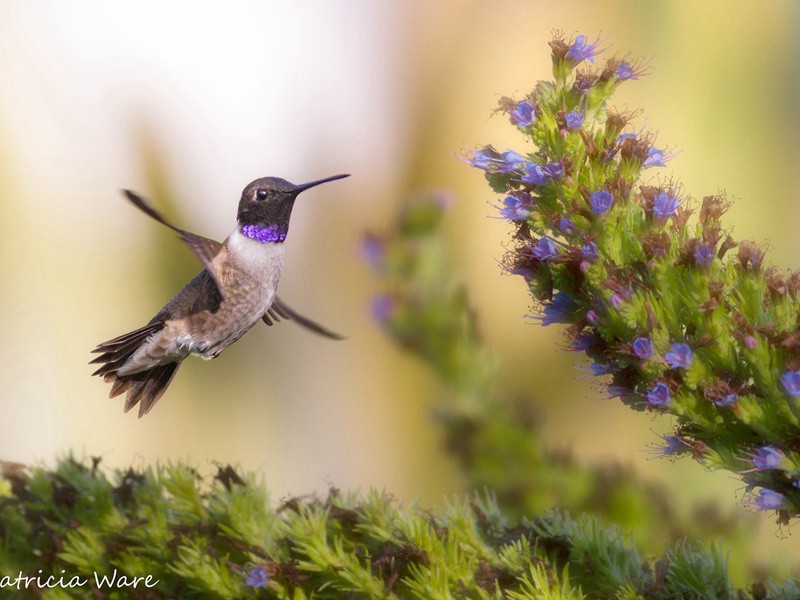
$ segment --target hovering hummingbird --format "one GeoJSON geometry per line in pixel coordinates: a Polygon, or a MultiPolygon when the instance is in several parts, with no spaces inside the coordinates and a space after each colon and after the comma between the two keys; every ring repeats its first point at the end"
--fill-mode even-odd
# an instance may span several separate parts
{"type": "Polygon", "coordinates": [[[127,391],[125,413],[139,403],[139,418],[148,413],[170,384],[182,360],[194,353],[205,359],[213,359],[261,320],[270,326],[282,318],[292,320],[318,334],[333,339],[343,338],[293,310],[275,295],[284,263],[284,241],[287,235],[291,212],[298,194],[316,185],[350,176],[342,174],[297,186],[276,176],[256,179],[244,188],[238,207],[237,226],[223,243],[188,232],[172,225],[143,199],[132,191],[124,190],[126,197],[147,215],[176,232],[204,265],[204,269],[187,284],[143,327],[100,344],[92,352],[101,354],[89,364],[103,364],[93,373],[112,383],[109,396],[113,398],[127,391]]]}

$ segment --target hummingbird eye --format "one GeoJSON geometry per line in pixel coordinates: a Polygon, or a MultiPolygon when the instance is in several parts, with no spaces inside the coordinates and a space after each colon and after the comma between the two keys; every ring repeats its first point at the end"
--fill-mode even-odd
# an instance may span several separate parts
{"type": "Polygon", "coordinates": [[[268,194],[266,189],[258,189],[256,193],[256,198],[259,200],[264,200],[266,199],[268,194]]]}

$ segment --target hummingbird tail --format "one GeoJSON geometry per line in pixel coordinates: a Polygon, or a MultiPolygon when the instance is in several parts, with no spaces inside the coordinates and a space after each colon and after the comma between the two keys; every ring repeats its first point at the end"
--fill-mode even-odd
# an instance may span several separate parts
{"type": "Polygon", "coordinates": [[[103,377],[106,382],[113,383],[109,396],[113,398],[127,391],[124,409],[126,413],[138,403],[140,418],[149,411],[166,390],[173,378],[180,363],[174,362],[163,364],[135,373],[122,375],[117,372],[131,357],[141,345],[165,325],[162,320],[100,344],[93,352],[101,354],[89,363],[102,365],[92,374],[103,377]]]}

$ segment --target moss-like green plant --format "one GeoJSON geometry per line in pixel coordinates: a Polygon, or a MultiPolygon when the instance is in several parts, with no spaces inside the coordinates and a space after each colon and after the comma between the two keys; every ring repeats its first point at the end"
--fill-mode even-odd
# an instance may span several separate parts
{"type": "Polygon", "coordinates": [[[591,357],[593,374],[610,379],[609,392],[636,410],[674,415],[676,422],[675,436],[668,436],[662,451],[667,456],[689,455],[708,467],[727,469],[747,483],[746,503],[760,510],[778,510],[784,519],[800,512],[800,298],[800,274],[781,275],[775,268],[765,268],[762,246],[752,241],[735,242],[725,230],[722,218],[730,203],[723,194],[704,197],[698,208],[684,193],[678,182],[670,179],[641,180],[645,172],[665,165],[670,153],[653,145],[654,135],[626,130],[632,116],[607,108],[616,87],[643,75],[642,65],[611,57],[603,66],[584,68],[602,51],[580,35],[569,42],[558,36],[551,43],[554,81],[541,82],[523,99],[502,98],[499,108],[537,149],[534,153],[500,152],[488,145],[467,157],[472,165],[484,171],[492,190],[503,195],[499,213],[515,225],[514,248],[506,259],[507,270],[523,277],[536,301],[542,325],[567,324],[572,346],[591,357]],[[690,217],[699,207],[699,218],[690,217]]]}

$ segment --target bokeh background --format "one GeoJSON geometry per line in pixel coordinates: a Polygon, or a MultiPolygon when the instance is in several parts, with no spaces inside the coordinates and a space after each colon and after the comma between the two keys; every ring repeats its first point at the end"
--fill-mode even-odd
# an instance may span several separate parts
{"type": "MultiPolygon", "coordinates": [[[[450,189],[455,200],[447,229],[454,265],[453,277],[467,282],[487,343],[500,360],[507,389],[533,395],[546,416],[546,437],[587,460],[618,460],[667,485],[682,502],[715,499],[729,508],[742,499],[741,483],[721,473],[706,473],[695,463],[652,460],[647,448],[670,423],[639,415],[601,397],[575,367],[582,360],[562,351],[561,332],[526,323],[530,297],[519,280],[501,275],[497,264],[509,227],[489,216],[492,197],[481,176],[453,156],[480,143],[526,150],[514,128],[491,114],[500,95],[521,95],[550,74],[548,41],[554,30],[604,36],[611,52],[648,58],[652,75],[622,88],[616,106],[645,110],[637,123],[659,132],[658,143],[678,151],[664,175],[677,175],[695,199],[723,188],[739,199],[729,216],[737,237],[769,240],[773,263],[792,268],[800,247],[796,232],[800,85],[800,5],[792,1],[624,1],[258,2],[214,3],[0,1],[0,331],[0,459],[45,463],[70,450],[119,466],[184,458],[208,470],[214,460],[261,471],[276,498],[326,488],[387,488],[403,500],[434,504],[463,489],[456,467],[442,451],[431,409],[439,388],[427,370],[389,344],[369,317],[370,300],[379,285],[358,255],[363,230],[381,228],[403,197],[420,188],[450,189]],[[342,172],[354,175],[303,195],[295,208],[280,293],[290,305],[349,337],[346,342],[329,343],[289,323],[255,329],[214,362],[188,360],[167,394],[145,419],[122,413],[120,399],[107,399],[108,385],[90,376],[89,351],[96,343],[141,326],[200,266],[174,236],[130,207],[118,192],[129,187],[149,197],[180,225],[221,240],[233,229],[240,190],[253,178],[274,174],[298,183],[342,172]]],[[[769,516],[742,511],[742,518],[757,521],[756,554],[792,569],[800,545],[769,516]]]]}

